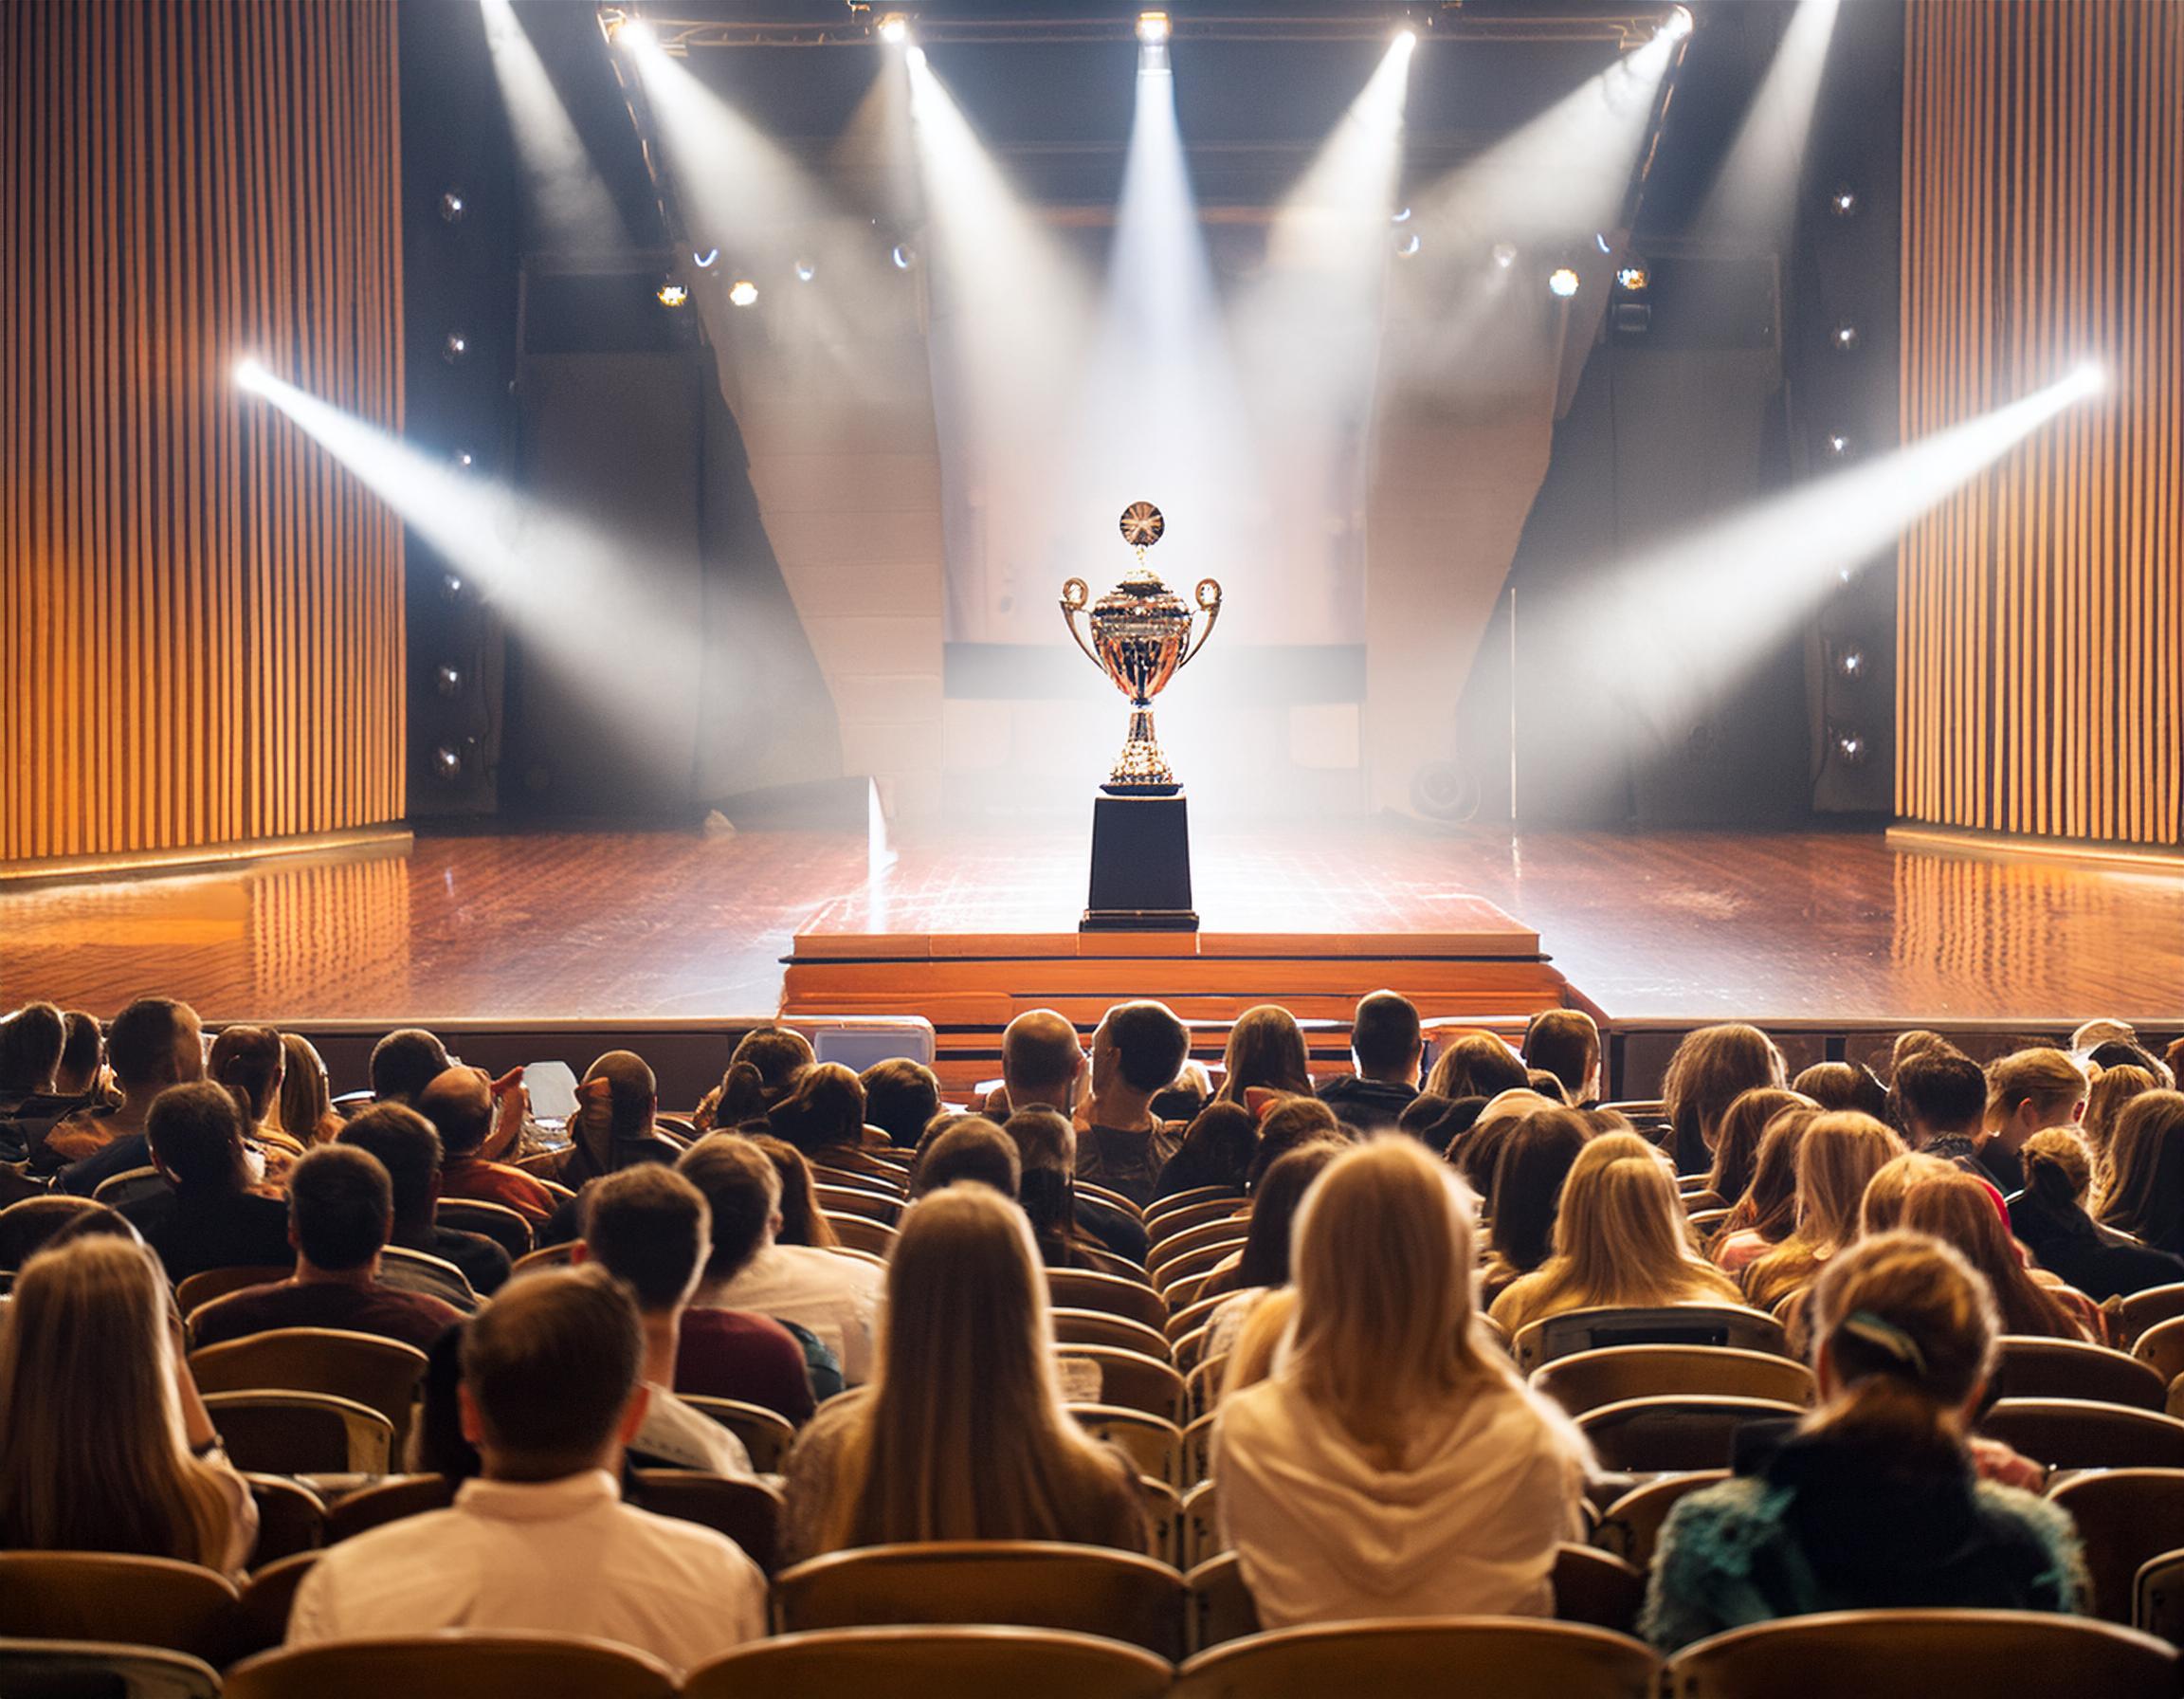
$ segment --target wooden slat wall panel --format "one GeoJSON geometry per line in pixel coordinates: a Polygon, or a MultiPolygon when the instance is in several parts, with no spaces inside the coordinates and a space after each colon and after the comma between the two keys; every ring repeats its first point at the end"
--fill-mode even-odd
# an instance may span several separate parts
{"type": "Polygon", "coordinates": [[[0,9],[0,437],[7,450],[0,526],[0,861],[189,848],[341,830],[400,818],[406,808],[401,535],[376,502],[271,411],[242,401],[229,372],[245,352],[337,405],[394,427],[402,410],[395,4],[390,0],[16,0],[0,9]]]}
{"type": "Polygon", "coordinates": [[[2112,374],[2107,395],[2070,411],[1907,532],[1900,552],[1897,813],[1920,821],[2011,833],[2173,846],[2184,831],[2184,7],[2174,0],[1911,0],[1906,11],[1902,418],[1905,439],[1921,436],[2040,387],[2088,356],[2112,374]]]}

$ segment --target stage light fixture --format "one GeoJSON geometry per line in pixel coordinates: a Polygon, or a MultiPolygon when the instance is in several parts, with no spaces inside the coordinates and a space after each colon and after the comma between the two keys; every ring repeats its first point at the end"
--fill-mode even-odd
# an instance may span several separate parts
{"type": "Polygon", "coordinates": [[[451,664],[443,663],[436,669],[435,682],[438,692],[443,698],[453,699],[461,695],[464,685],[464,676],[461,669],[451,664]]]}
{"type": "Polygon", "coordinates": [[[1165,11],[1148,10],[1139,13],[1136,29],[1138,40],[1147,44],[1159,44],[1169,40],[1171,27],[1169,15],[1165,11]]]}
{"type": "Polygon", "coordinates": [[[440,781],[451,783],[461,779],[464,765],[462,754],[451,745],[442,744],[435,749],[432,758],[432,772],[440,781]]]}
{"type": "Polygon", "coordinates": [[[1398,238],[1395,247],[1395,252],[1398,257],[1405,258],[1414,257],[1421,249],[1421,240],[1416,230],[1402,233],[1398,238]]]}
{"type": "Polygon", "coordinates": [[[247,356],[238,359],[232,369],[232,380],[237,387],[247,393],[259,393],[267,371],[256,357],[247,356]]]}
{"type": "Polygon", "coordinates": [[[1847,184],[1841,184],[1831,191],[1829,196],[1829,209],[1836,216],[1846,218],[1853,216],[1859,209],[1859,198],[1855,191],[1847,184]]]}
{"type": "Polygon", "coordinates": [[[1830,334],[1830,343],[1839,352],[1848,352],[1857,345],[1860,334],[1855,323],[1847,319],[1837,322],[1830,334]]]}
{"type": "Polygon", "coordinates": [[[2074,369],[2069,381],[2076,393],[2090,396],[2106,389],[2107,377],[2103,365],[2096,361],[2084,361],[2074,369]]]}
{"type": "Polygon", "coordinates": [[[460,574],[453,572],[443,573],[440,587],[443,596],[449,602],[458,601],[463,594],[465,587],[464,579],[460,574]]]}
{"type": "Polygon", "coordinates": [[[1861,649],[1852,645],[1838,649],[1835,660],[1836,670],[1844,679],[1855,681],[1865,677],[1866,658],[1861,649]]]}
{"type": "Polygon", "coordinates": [[[461,331],[451,330],[445,337],[441,351],[443,359],[451,365],[460,362],[468,353],[469,347],[466,336],[461,331]]]}
{"type": "Polygon", "coordinates": [[[657,36],[649,25],[640,19],[625,19],[613,33],[616,43],[632,50],[646,49],[658,46],[657,36]]]}
{"type": "Polygon", "coordinates": [[[908,271],[916,262],[916,250],[909,244],[898,242],[892,246],[889,256],[891,265],[900,271],[908,271]]]}
{"type": "Polygon", "coordinates": [[[1409,206],[1404,206],[1391,215],[1391,222],[1399,225],[1409,222],[1412,216],[1412,209],[1409,206]]]}
{"type": "Polygon", "coordinates": [[[680,283],[670,281],[661,284],[655,292],[656,298],[663,306],[670,308],[679,308],[686,303],[688,297],[687,287],[680,283]]]}
{"type": "Polygon", "coordinates": [[[1830,458],[1837,459],[1847,458],[1852,449],[1853,440],[1846,431],[1837,430],[1829,433],[1825,442],[1826,451],[1830,458]]]}
{"type": "Polygon", "coordinates": [[[748,279],[737,279],[729,288],[728,299],[732,304],[738,307],[747,307],[755,303],[759,293],[755,283],[748,279]]]}
{"type": "Polygon", "coordinates": [[[1641,265],[1627,265],[1616,271],[1615,280],[1618,287],[1628,293],[1635,294],[1644,292],[1649,285],[1650,278],[1647,268],[1641,265]]]}
{"type": "Polygon", "coordinates": [[[1694,17],[1686,6],[1679,5],[1673,8],[1660,28],[1660,34],[1671,41],[1681,40],[1690,35],[1694,27],[1694,17]]]}
{"type": "Polygon", "coordinates": [[[716,246],[701,256],[693,249],[692,258],[694,265],[700,269],[709,269],[718,263],[719,249],[716,246]]]}
{"type": "Polygon", "coordinates": [[[458,188],[450,187],[442,193],[439,203],[439,213],[444,222],[451,225],[461,221],[466,210],[464,198],[458,188]]]}
{"type": "Polygon", "coordinates": [[[1570,266],[1560,266],[1554,269],[1548,277],[1547,285],[1551,293],[1559,298],[1567,299],[1575,296],[1580,286],[1579,274],[1570,266]]]}
{"type": "Polygon", "coordinates": [[[909,19],[906,13],[896,11],[883,14],[878,25],[878,32],[882,40],[890,45],[901,45],[907,41],[909,32],[909,19]]]}
{"type": "Polygon", "coordinates": [[[816,277],[816,265],[810,259],[800,259],[794,262],[794,274],[799,282],[810,283],[816,277]]]}
{"type": "Polygon", "coordinates": [[[1868,758],[1868,746],[1863,735],[1854,728],[1846,728],[1837,731],[1834,738],[1834,752],[1845,765],[1854,767],[1863,765],[1868,758]]]}
{"type": "Polygon", "coordinates": [[[1397,27],[1393,35],[1394,46],[1406,51],[1413,50],[1417,44],[1418,36],[1416,30],[1406,24],[1397,27]]]}
{"type": "Polygon", "coordinates": [[[1513,266],[1518,257],[1518,249],[1514,245],[1506,242],[1494,244],[1491,253],[1493,262],[1497,267],[1505,270],[1513,266]]]}
{"type": "Polygon", "coordinates": [[[475,454],[469,448],[458,448],[451,456],[454,465],[460,469],[468,470],[475,466],[475,454]]]}

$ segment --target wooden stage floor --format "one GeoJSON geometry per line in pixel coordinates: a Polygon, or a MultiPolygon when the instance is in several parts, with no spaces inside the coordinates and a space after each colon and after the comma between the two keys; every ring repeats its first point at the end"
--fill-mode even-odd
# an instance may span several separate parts
{"type": "MultiPolygon", "coordinates": [[[[817,918],[882,932],[1060,932],[1072,930],[1083,892],[1085,843],[1078,834],[967,829],[903,843],[894,865],[875,873],[861,837],[782,831],[717,839],[667,832],[422,836],[408,852],[268,864],[215,874],[136,878],[0,891],[0,1002],[42,996],[105,1014],[153,990],[187,998],[209,1020],[691,1019],[763,1014],[776,1008],[790,939],[817,918]]],[[[2052,1023],[2111,1014],[2171,1029],[2184,1021],[2184,882],[2167,874],[1894,850],[1875,834],[1450,831],[1363,825],[1201,834],[1195,847],[1198,903],[1210,932],[1439,932],[1466,897],[1484,899],[1523,923],[1575,991],[1619,1019],[2003,1020],[2052,1023]]]]}

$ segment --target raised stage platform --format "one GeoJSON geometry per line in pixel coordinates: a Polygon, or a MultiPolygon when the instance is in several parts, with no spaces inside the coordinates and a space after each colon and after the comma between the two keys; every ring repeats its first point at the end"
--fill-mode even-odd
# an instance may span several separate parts
{"type": "MultiPolygon", "coordinates": [[[[992,1032],[1017,1007],[1052,1000],[1088,1020],[1118,995],[1166,995],[1197,1011],[1274,997],[1309,1014],[1387,982],[1453,1012],[1512,1018],[1566,996],[1611,1019],[1630,1043],[1712,1018],[1739,1017],[1814,1038],[1918,1023],[2038,1036],[2095,1014],[2124,1015],[2165,1036],[2184,1029],[2184,881],[2168,872],[1893,848],[1875,833],[1535,832],[1371,824],[1199,831],[1194,850],[1203,931],[1189,957],[1111,937],[1080,955],[1086,847],[1083,833],[962,828],[903,842],[893,863],[875,866],[861,833],[573,832],[422,835],[406,850],[243,866],[217,872],[0,889],[0,1003],[39,996],[106,1014],[155,990],[189,999],[212,1022],[254,1017],[322,1032],[340,1084],[355,1041],[404,1020],[447,1026],[475,1061],[521,1051],[527,1034],[569,1031],[568,1051],[641,1038],[672,1102],[722,1066],[721,1026],[808,1003],[813,973],[828,1000],[874,996],[887,979],[962,1002],[992,1032]]],[[[1623,1084],[1644,1095],[1647,1050],[1623,1084]]]]}

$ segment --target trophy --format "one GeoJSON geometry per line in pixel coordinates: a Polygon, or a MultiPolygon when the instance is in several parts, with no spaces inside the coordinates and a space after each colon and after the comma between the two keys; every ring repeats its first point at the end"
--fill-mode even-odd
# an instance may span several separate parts
{"type": "Polygon", "coordinates": [[[1119,522],[1123,539],[1135,549],[1136,564],[1111,591],[1091,603],[1086,581],[1073,576],[1064,584],[1060,604],[1074,641],[1132,703],[1128,738],[1102,791],[1116,796],[1174,796],[1182,791],[1156,742],[1151,703],[1181,667],[1201,651],[1217,619],[1222,600],[1222,587],[1212,578],[1200,579],[1192,592],[1197,611],[1207,616],[1194,643],[1190,639],[1193,613],[1147,563],[1147,552],[1164,534],[1164,517],[1151,502],[1137,502],[1124,510],[1119,522]],[[1088,643],[1076,623],[1080,612],[1085,612],[1092,640],[1088,643]]]}

